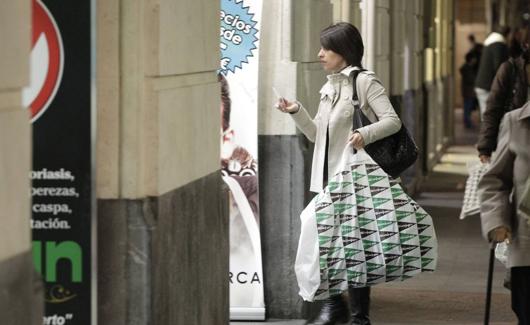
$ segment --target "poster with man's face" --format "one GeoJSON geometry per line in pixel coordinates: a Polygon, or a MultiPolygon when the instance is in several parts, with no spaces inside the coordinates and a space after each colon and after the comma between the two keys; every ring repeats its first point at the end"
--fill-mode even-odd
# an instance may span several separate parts
{"type": "Polygon", "coordinates": [[[221,161],[223,178],[230,190],[230,270],[229,274],[230,292],[230,318],[264,320],[265,316],[259,220],[258,171],[257,146],[257,115],[258,55],[261,8],[262,4],[261,0],[222,0],[220,16],[221,23],[220,38],[221,58],[219,76],[221,91],[221,113],[222,117],[221,130],[221,161]]]}

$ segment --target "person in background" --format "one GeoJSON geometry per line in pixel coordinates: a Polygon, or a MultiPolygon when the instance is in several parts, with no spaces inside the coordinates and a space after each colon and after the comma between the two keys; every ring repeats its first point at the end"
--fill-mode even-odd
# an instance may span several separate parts
{"type": "Polygon", "coordinates": [[[518,208],[525,199],[526,184],[530,174],[530,101],[522,107],[507,113],[502,121],[500,129],[498,150],[492,159],[490,167],[483,176],[477,186],[481,204],[481,219],[483,236],[489,241],[498,242],[508,241],[509,245],[507,265],[510,271],[511,279],[511,292],[512,308],[517,316],[519,325],[530,325],[530,222],[518,208]]]}
{"type": "MultiPolygon", "coordinates": [[[[361,61],[364,51],[363,41],[357,27],[345,22],[332,25],[322,30],[320,36],[321,47],[318,56],[323,68],[328,72],[327,81],[320,91],[320,104],[315,118],[311,118],[306,109],[297,101],[290,101],[281,97],[276,106],[282,112],[289,113],[297,126],[311,142],[315,142],[310,191],[319,192],[324,188],[329,177],[340,171],[342,153],[347,149],[360,149],[369,144],[398,132],[401,127],[401,122],[389,100],[386,90],[372,71],[362,71],[361,61]],[[353,87],[356,87],[361,108],[373,124],[365,126],[356,126],[352,129],[354,107],[352,103],[353,87]],[[354,74],[358,74],[356,84],[352,83],[354,74]]],[[[369,325],[370,287],[349,288],[348,292],[331,296],[325,303],[316,319],[306,324],[319,325],[351,324],[356,325],[369,325]],[[351,308],[346,305],[349,299],[351,308]]]]}
{"type": "MultiPolygon", "coordinates": [[[[476,79],[476,75],[478,74],[478,71],[482,54],[483,49],[484,47],[482,43],[477,42],[475,37],[473,33],[468,35],[468,40],[470,43],[471,48],[470,49],[466,54],[470,54],[473,59],[473,63],[472,65],[474,69],[475,73],[475,78],[473,81],[473,86],[474,88],[474,83],[476,79]]],[[[473,111],[479,108],[479,103],[475,93],[474,96],[474,100],[473,111]]],[[[473,88],[473,92],[475,92],[474,89],[473,88]]]]}
{"type": "Polygon", "coordinates": [[[463,120],[465,128],[469,129],[473,127],[471,119],[471,114],[476,104],[476,95],[474,89],[474,81],[476,77],[477,73],[477,56],[470,52],[468,52],[465,57],[465,63],[461,66],[459,70],[461,75],[461,91],[463,99],[464,112],[463,116],[463,120]]]}
{"type": "Polygon", "coordinates": [[[513,110],[522,106],[529,100],[530,93],[529,89],[530,71],[530,26],[526,26],[524,30],[521,30],[520,42],[521,54],[516,58],[511,58],[500,66],[493,82],[481,125],[477,147],[480,160],[484,163],[489,162],[493,151],[496,149],[500,122],[506,112],[513,110]]]}
{"type": "Polygon", "coordinates": [[[483,49],[475,82],[475,90],[479,104],[481,115],[482,116],[486,109],[486,104],[490,91],[492,82],[500,65],[508,59],[508,52],[507,37],[510,31],[510,27],[500,27],[496,32],[492,32],[485,40],[483,49]]]}
{"type": "Polygon", "coordinates": [[[483,48],[482,44],[477,42],[475,37],[473,34],[469,34],[468,37],[468,41],[470,42],[471,48],[467,53],[466,55],[469,54],[476,59],[474,64],[475,64],[474,68],[478,71],[478,69],[480,62],[481,57],[483,48]]]}

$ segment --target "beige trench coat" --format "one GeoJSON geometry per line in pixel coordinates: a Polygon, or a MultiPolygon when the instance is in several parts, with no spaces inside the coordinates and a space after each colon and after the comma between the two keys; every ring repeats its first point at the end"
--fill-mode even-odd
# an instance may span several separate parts
{"type": "MultiPolygon", "coordinates": [[[[328,175],[333,175],[341,171],[341,157],[347,147],[352,148],[348,141],[353,124],[352,82],[351,73],[358,68],[349,67],[336,74],[328,75],[328,81],[320,91],[321,97],[318,112],[313,120],[301,104],[297,113],[291,114],[297,126],[311,142],[315,142],[315,147],[313,155],[310,192],[320,192],[323,187],[323,182],[326,139],[326,133],[329,126],[328,175]]],[[[361,128],[357,130],[363,137],[365,144],[369,144],[397,132],[401,127],[401,122],[392,106],[384,88],[373,72],[365,71],[357,76],[357,92],[361,109],[373,124],[361,128]]]]}
{"type": "Polygon", "coordinates": [[[479,183],[478,188],[481,204],[481,215],[483,236],[487,238],[490,231],[500,226],[504,226],[511,230],[513,238],[508,257],[507,267],[530,266],[530,226],[527,221],[517,209],[521,201],[527,180],[530,175],[530,102],[528,102],[522,108],[514,110],[506,114],[501,125],[496,154],[492,158],[491,165],[479,183]]]}

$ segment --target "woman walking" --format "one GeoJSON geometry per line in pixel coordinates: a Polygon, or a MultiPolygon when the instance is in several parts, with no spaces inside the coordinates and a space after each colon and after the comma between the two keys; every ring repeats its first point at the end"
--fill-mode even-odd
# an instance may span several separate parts
{"type": "MultiPolygon", "coordinates": [[[[320,104],[316,115],[313,120],[300,102],[280,98],[276,106],[281,112],[290,113],[297,126],[311,142],[315,142],[310,191],[319,193],[327,183],[328,178],[341,170],[341,156],[347,146],[360,150],[366,145],[393,134],[400,130],[401,122],[394,110],[384,88],[373,72],[362,69],[361,62],[364,50],[362,38],[356,27],[348,23],[337,23],[322,30],[320,37],[321,48],[318,54],[319,59],[325,71],[329,73],[328,80],[320,91],[320,104]],[[360,107],[372,124],[363,127],[357,126],[352,128],[354,106],[352,102],[353,88],[356,86],[360,107]],[[354,76],[358,77],[353,85],[354,76]]],[[[333,296],[327,300],[316,319],[308,323],[316,325],[348,324],[369,325],[370,288],[352,288],[342,295],[333,296]],[[350,309],[346,302],[350,300],[350,309]]]]}
{"type": "Polygon", "coordinates": [[[478,187],[481,204],[481,218],[483,235],[487,240],[497,242],[510,241],[507,264],[511,275],[511,291],[512,309],[517,316],[519,325],[530,325],[530,220],[526,216],[524,212],[518,209],[528,198],[527,186],[530,173],[530,101],[522,107],[505,114],[500,127],[498,148],[491,160],[491,165],[479,182],[478,187]]]}

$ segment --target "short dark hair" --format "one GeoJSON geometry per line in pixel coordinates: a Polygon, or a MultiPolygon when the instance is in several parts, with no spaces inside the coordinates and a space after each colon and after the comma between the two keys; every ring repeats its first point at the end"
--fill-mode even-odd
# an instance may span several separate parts
{"type": "Polygon", "coordinates": [[[328,27],[322,30],[320,36],[320,43],[323,49],[332,51],[342,56],[349,65],[361,67],[361,63],[364,52],[364,47],[361,35],[356,27],[349,23],[343,22],[339,22],[328,27]]]}
{"type": "Polygon", "coordinates": [[[468,38],[469,41],[474,43],[476,40],[474,34],[470,34],[469,33],[468,38]]]}
{"type": "Polygon", "coordinates": [[[231,101],[228,82],[224,76],[220,72],[218,75],[218,80],[221,85],[221,93],[222,115],[222,126],[224,132],[229,128],[230,124],[231,105],[231,101]]]}

